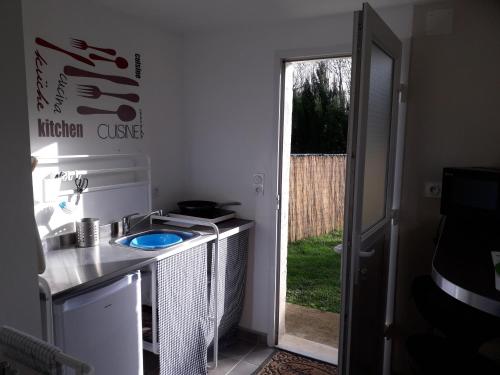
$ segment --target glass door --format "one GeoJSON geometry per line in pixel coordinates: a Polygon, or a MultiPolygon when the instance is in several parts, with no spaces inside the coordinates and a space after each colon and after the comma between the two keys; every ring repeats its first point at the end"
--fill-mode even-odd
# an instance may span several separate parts
{"type": "Polygon", "coordinates": [[[350,122],[349,127],[346,196],[342,266],[342,300],[339,369],[342,375],[376,375],[383,374],[387,296],[390,240],[392,232],[392,200],[394,185],[399,78],[401,59],[401,42],[369,5],[365,3],[362,11],[355,13],[352,69],[350,122]]]}

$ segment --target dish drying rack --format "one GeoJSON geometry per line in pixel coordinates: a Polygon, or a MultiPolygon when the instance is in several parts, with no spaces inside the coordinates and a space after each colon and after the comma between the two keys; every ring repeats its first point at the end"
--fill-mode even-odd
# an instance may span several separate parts
{"type": "Polygon", "coordinates": [[[46,174],[52,172],[52,175],[42,177],[43,189],[43,201],[46,202],[55,197],[75,194],[73,183],[74,179],[83,176],[88,178],[93,182],[92,186],[85,189],[82,193],[87,193],[108,190],[118,189],[151,184],[150,161],[148,156],[141,154],[111,154],[107,155],[69,155],[42,157],[37,157],[38,161],[38,165],[36,171],[42,171],[46,174]],[[53,189],[55,184],[60,189],[53,189]],[[57,174],[62,172],[64,173],[58,177],[57,174]]]}
{"type": "Polygon", "coordinates": [[[0,327],[0,352],[7,361],[0,361],[0,375],[23,375],[22,369],[27,368],[35,371],[41,374],[58,374],[65,367],[73,369],[75,375],[94,375],[95,372],[93,367],[71,356],[64,353],[58,348],[28,334],[7,326],[0,327]]]}

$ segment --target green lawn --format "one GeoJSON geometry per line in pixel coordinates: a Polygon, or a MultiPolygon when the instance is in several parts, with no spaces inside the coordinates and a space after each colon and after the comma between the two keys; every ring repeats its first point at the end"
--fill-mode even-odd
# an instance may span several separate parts
{"type": "Polygon", "coordinates": [[[326,311],[340,313],[341,290],[340,280],[341,256],[333,251],[333,247],[342,242],[342,231],[336,231],[332,233],[318,237],[313,237],[301,240],[288,244],[287,277],[287,302],[326,311]]]}

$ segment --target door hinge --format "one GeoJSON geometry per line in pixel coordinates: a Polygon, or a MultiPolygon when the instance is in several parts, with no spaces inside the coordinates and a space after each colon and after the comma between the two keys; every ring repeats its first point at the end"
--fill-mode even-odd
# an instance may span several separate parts
{"type": "Polygon", "coordinates": [[[280,195],[278,195],[280,194],[276,195],[276,210],[280,210],[280,195]]]}
{"type": "Polygon", "coordinates": [[[359,53],[361,53],[362,48],[362,44],[363,24],[363,12],[361,11],[357,12],[356,11],[357,18],[358,16],[357,31],[357,39],[355,45],[356,43],[356,51],[359,53]]]}
{"type": "Polygon", "coordinates": [[[397,225],[399,224],[400,210],[398,209],[392,209],[391,211],[391,215],[392,223],[393,225],[397,225]]]}
{"type": "Polygon", "coordinates": [[[387,339],[393,339],[395,335],[395,327],[393,323],[389,324],[385,324],[384,327],[384,337],[387,339]]]}
{"type": "Polygon", "coordinates": [[[408,88],[407,84],[403,83],[401,83],[398,88],[399,100],[400,103],[405,103],[407,102],[408,88]]]}

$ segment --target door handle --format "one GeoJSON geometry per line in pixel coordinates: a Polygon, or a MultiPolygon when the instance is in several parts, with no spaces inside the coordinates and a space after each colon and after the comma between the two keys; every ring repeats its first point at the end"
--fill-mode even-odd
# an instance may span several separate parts
{"type": "Polygon", "coordinates": [[[375,249],[371,249],[370,251],[360,251],[359,253],[359,257],[362,258],[367,258],[372,257],[375,253],[375,249]]]}
{"type": "Polygon", "coordinates": [[[339,244],[333,247],[334,252],[338,254],[342,254],[343,248],[343,244],[341,244],[343,243],[339,244]]]}

